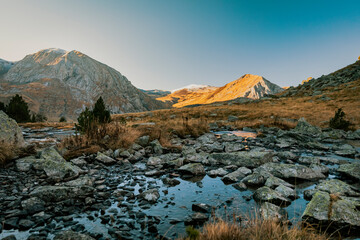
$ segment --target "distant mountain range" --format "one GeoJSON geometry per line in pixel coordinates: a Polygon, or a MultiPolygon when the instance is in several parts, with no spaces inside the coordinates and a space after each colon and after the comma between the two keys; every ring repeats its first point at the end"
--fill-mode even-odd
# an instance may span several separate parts
{"type": "Polygon", "coordinates": [[[160,101],[173,103],[173,107],[182,107],[192,105],[204,104],[208,104],[216,102],[220,102],[232,100],[238,98],[246,98],[257,99],[264,96],[278,93],[283,91],[284,89],[260,76],[250,74],[246,74],[238,79],[227,84],[221,87],[215,87],[204,85],[191,85],[174,91],[170,94],[164,97],[156,98],[160,101]]]}
{"type": "Polygon", "coordinates": [[[149,96],[132,85],[130,81],[119,72],[112,68],[93,59],[78,51],[67,51],[59,49],[45,49],[36,53],[28,55],[23,59],[15,63],[13,63],[0,59],[0,101],[6,101],[12,96],[16,94],[21,94],[29,104],[32,111],[46,115],[51,120],[57,120],[62,116],[75,120],[79,114],[86,106],[91,106],[101,95],[110,109],[112,113],[135,112],[159,109],[169,107],[168,105],[149,96]]]}

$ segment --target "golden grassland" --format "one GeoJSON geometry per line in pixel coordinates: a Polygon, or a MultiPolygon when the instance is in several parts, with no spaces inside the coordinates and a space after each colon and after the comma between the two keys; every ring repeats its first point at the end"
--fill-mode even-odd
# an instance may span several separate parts
{"type": "Polygon", "coordinates": [[[286,224],[281,224],[275,220],[262,220],[258,218],[255,218],[248,223],[246,227],[241,226],[236,222],[228,222],[221,220],[206,223],[200,232],[194,229],[190,228],[187,229],[188,237],[182,238],[184,240],[271,240],[310,240],[308,239],[324,240],[329,239],[326,235],[316,232],[315,229],[310,226],[303,227],[295,226],[290,227],[286,224]]]}
{"type": "Polygon", "coordinates": [[[261,125],[267,126],[286,125],[293,127],[297,124],[293,121],[303,117],[310,123],[324,128],[328,126],[330,118],[334,116],[335,111],[341,107],[346,114],[347,119],[351,121],[356,129],[360,127],[360,80],[349,83],[333,88],[328,88],[323,91],[323,95],[327,96],[331,100],[323,100],[322,95],[316,96],[302,96],[283,98],[275,98],[242,104],[238,103],[222,103],[189,108],[169,109],[153,111],[152,114],[142,113],[131,113],[112,116],[115,122],[125,118],[129,125],[138,124],[144,122],[153,122],[160,125],[165,122],[168,124],[175,123],[183,118],[194,119],[203,119],[208,122],[220,122],[226,120],[229,115],[237,116],[240,120],[233,122],[226,122],[227,125],[232,125],[237,128],[248,127],[257,127],[261,125]]]}

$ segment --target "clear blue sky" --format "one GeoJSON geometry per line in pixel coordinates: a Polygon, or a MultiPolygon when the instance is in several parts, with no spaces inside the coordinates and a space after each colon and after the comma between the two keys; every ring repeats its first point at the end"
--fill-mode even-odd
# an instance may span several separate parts
{"type": "Polygon", "coordinates": [[[114,68],[126,76],[136,87],[146,89],[174,89],[193,83],[220,86],[236,79],[246,73],[261,75],[280,86],[296,85],[308,77],[319,77],[354,62],[360,54],[360,0],[344,0],[340,1],[324,0],[281,1],[271,0],[258,1],[169,0],[57,0],[36,0],[30,1],[0,0],[0,58],[8,60],[20,60],[26,55],[42,49],[54,47],[69,50],[78,50],[114,68]]]}

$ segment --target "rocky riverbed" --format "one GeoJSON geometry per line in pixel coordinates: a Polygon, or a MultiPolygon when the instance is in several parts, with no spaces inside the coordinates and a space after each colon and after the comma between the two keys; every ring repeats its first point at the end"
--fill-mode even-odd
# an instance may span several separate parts
{"type": "Polygon", "coordinates": [[[185,225],[200,225],[214,217],[228,218],[234,216],[240,221],[256,211],[264,218],[277,218],[281,221],[289,220],[294,223],[301,221],[318,224],[321,228],[340,229],[343,234],[354,236],[360,232],[360,131],[350,132],[328,129],[320,129],[300,120],[297,127],[293,130],[285,131],[275,128],[262,128],[257,130],[259,134],[249,138],[224,132],[216,134],[208,133],[196,139],[190,138],[183,139],[174,138],[172,143],[183,147],[177,151],[164,148],[156,141],[150,142],[147,136],[142,137],[128,149],[119,149],[82,157],[66,162],[54,147],[47,147],[36,155],[16,160],[13,164],[0,170],[0,223],[0,238],[15,239],[129,239],[151,239],[162,236],[171,240],[185,234],[185,225]]]}

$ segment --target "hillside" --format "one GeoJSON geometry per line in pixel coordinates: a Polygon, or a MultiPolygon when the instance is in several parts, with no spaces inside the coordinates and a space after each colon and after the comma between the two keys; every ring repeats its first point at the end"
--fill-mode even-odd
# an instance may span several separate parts
{"type": "Polygon", "coordinates": [[[165,97],[159,98],[157,99],[165,102],[168,101],[174,103],[173,107],[182,107],[191,105],[202,104],[210,104],[210,103],[227,101],[239,98],[243,98],[258,99],[266,95],[271,94],[275,94],[284,90],[282,88],[260,76],[250,74],[246,74],[238,79],[225,85],[225,86],[217,88],[218,87],[206,87],[193,90],[190,90],[186,88],[176,91],[165,97]]]}
{"type": "Polygon", "coordinates": [[[17,93],[22,95],[30,105],[30,109],[35,112],[44,114],[51,120],[58,120],[60,116],[64,116],[70,119],[75,119],[85,106],[91,106],[101,95],[113,114],[118,113],[145,111],[164,108],[167,105],[152,98],[135,87],[131,83],[128,79],[119,72],[112,68],[93,59],[78,51],[67,51],[59,49],[46,49],[33,54],[28,55],[23,59],[14,64],[2,77],[0,84],[0,101],[7,101],[7,99],[17,93]]]}

